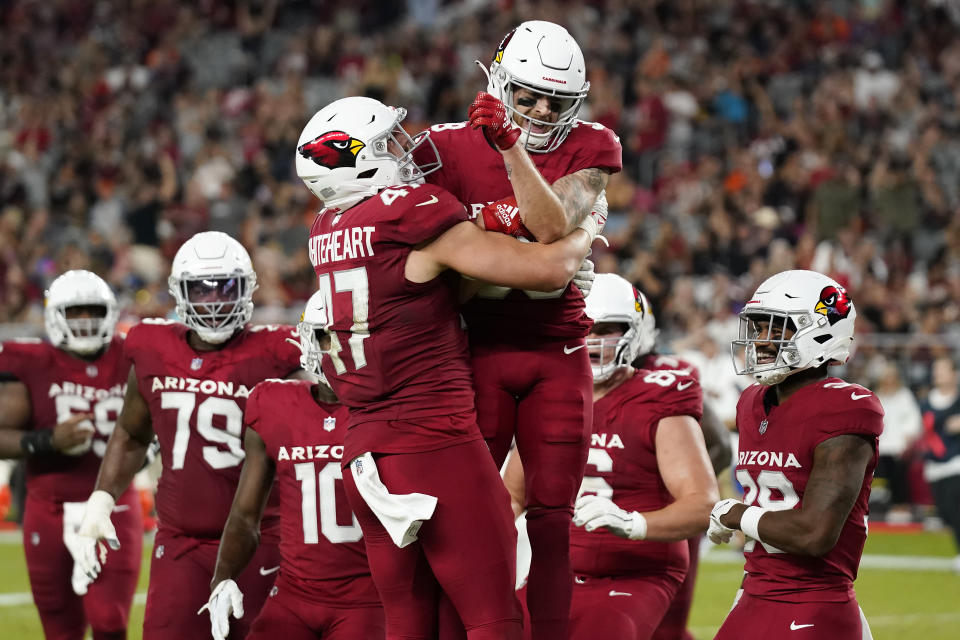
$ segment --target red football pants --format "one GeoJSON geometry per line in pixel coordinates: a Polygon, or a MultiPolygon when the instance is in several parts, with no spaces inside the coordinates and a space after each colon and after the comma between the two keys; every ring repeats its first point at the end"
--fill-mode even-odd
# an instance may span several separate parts
{"type": "Polygon", "coordinates": [[[576,581],[571,612],[571,640],[595,640],[599,638],[622,640],[650,640],[680,586],[679,579],[666,575],[652,576],[626,576],[595,578],[579,576],[576,581]]]}
{"type": "MultiPolygon", "coordinates": [[[[220,540],[202,539],[174,535],[161,529],[155,539],[144,620],[143,640],[169,640],[173,638],[206,638],[210,636],[210,618],[206,610],[198,616],[197,612],[208,600],[220,540]]],[[[239,620],[231,619],[230,637],[244,638],[261,609],[277,576],[275,568],[280,565],[280,555],[276,544],[261,543],[247,567],[235,581],[243,594],[244,616],[239,620]]]]}
{"type": "Polygon", "coordinates": [[[569,555],[569,535],[573,504],[581,483],[588,453],[592,426],[592,374],[587,350],[582,339],[544,342],[524,347],[472,345],[471,355],[476,390],[478,423],[498,467],[502,465],[514,437],[524,468],[528,529],[532,553],[531,566],[527,583],[527,600],[534,640],[563,640],[567,639],[572,583],[569,555]]]}
{"type": "Polygon", "coordinates": [[[772,638],[787,638],[801,640],[819,640],[825,638],[832,640],[862,640],[860,608],[856,599],[852,598],[846,602],[791,602],[763,599],[744,593],[730,612],[716,635],[714,640],[766,640],[772,638]]]}
{"type": "Polygon", "coordinates": [[[326,640],[378,640],[385,637],[385,625],[383,609],[378,606],[357,606],[351,608],[349,602],[339,603],[343,606],[332,606],[301,597],[296,590],[290,588],[281,576],[252,626],[246,640],[315,640],[319,638],[326,640]]]}
{"type": "Polygon", "coordinates": [[[686,576],[663,619],[653,636],[653,640],[693,640],[693,636],[686,630],[693,599],[695,584],[699,561],[699,550],[702,537],[697,536],[688,539],[689,553],[689,564],[686,576]]]}
{"type": "Polygon", "coordinates": [[[135,491],[129,489],[121,497],[111,518],[121,544],[121,549],[109,552],[101,574],[89,587],[84,597],[74,594],[71,584],[73,561],[63,542],[63,510],[61,504],[27,497],[23,526],[23,542],[31,588],[47,640],[81,640],[89,623],[96,639],[107,637],[125,637],[133,597],[140,570],[143,532],[141,507],[135,491]]]}
{"type": "Polygon", "coordinates": [[[420,528],[418,541],[399,549],[358,492],[351,472],[344,472],[344,483],[348,499],[362,529],[372,576],[383,603],[386,617],[387,640],[431,639],[435,637],[441,591],[449,598],[466,627],[469,640],[521,640],[521,613],[514,591],[516,535],[508,494],[483,442],[477,440],[423,453],[377,455],[376,462],[380,478],[391,493],[401,494],[418,492],[439,498],[434,515],[420,528]]]}

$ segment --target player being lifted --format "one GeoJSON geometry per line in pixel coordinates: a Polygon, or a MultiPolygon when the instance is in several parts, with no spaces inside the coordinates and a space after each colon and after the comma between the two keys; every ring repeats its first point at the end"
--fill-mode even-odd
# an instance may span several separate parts
{"type": "Polygon", "coordinates": [[[743,391],[737,409],[739,448],[735,477],[745,490],[744,500],[726,499],[713,507],[709,535],[714,542],[728,541],[735,528],[747,536],[745,574],[741,593],[715,638],[745,640],[778,637],[862,639],[865,625],[853,588],[865,540],[870,486],[878,458],[878,439],[883,427],[881,403],[870,390],[828,375],[828,366],[848,361],[854,337],[855,306],[844,288],[828,277],[812,271],[795,270],[778,273],[761,284],[740,313],[740,331],[733,347],[738,374],[751,374],[758,383],[743,391]]]}
{"type": "Polygon", "coordinates": [[[302,353],[300,366],[317,380],[267,380],[254,387],[245,410],[244,462],[234,500],[221,540],[209,604],[214,640],[226,638],[229,615],[242,615],[242,594],[235,581],[249,563],[259,543],[262,514],[272,487],[279,494],[281,542],[279,571],[272,595],[252,625],[249,640],[271,640],[279,634],[286,640],[334,640],[375,639],[384,637],[384,613],[369,571],[360,526],[348,508],[342,481],[343,442],[348,422],[347,409],[339,404],[319,370],[320,343],[325,337],[326,310],[322,292],[314,293],[298,328],[302,353]]]}
{"type": "Polygon", "coordinates": [[[92,491],[101,460],[123,402],[123,389],[129,369],[121,336],[114,334],[119,310],[114,294],[102,279],[89,271],[72,270],[55,279],[46,293],[44,320],[49,343],[34,339],[17,340],[0,344],[0,458],[26,458],[27,494],[23,525],[24,548],[32,592],[47,640],[82,639],[89,624],[95,640],[125,639],[129,613],[141,563],[142,527],[140,506],[129,480],[117,486],[115,510],[116,537],[124,546],[104,569],[102,578],[93,585],[76,562],[80,549],[76,532],[83,512],[83,502],[92,491]]]}
{"type": "MultiPolygon", "coordinates": [[[[717,486],[699,424],[703,399],[697,379],[682,371],[638,370],[632,366],[644,341],[644,317],[647,312],[639,290],[615,274],[597,274],[586,308],[594,325],[587,339],[594,381],[593,430],[587,468],[576,507],[571,542],[574,592],[570,636],[575,639],[648,640],[654,633],[682,583],[688,567],[687,539],[707,529],[710,508],[718,498],[717,486]]],[[[513,456],[504,476],[518,509],[523,506],[525,459],[513,456]]]]}
{"type": "Polygon", "coordinates": [[[444,189],[421,183],[426,167],[413,162],[412,151],[430,141],[426,134],[412,140],[399,125],[406,112],[364,97],[336,101],[315,114],[301,135],[297,161],[299,174],[324,205],[313,226],[309,245],[327,315],[322,370],[351,416],[343,454],[352,471],[344,475],[348,498],[363,530],[371,571],[385,609],[388,638],[429,638],[435,634],[440,590],[451,600],[472,639],[521,637],[519,606],[513,593],[516,537],[506,492],[477,427],[467,345],[458,314],[459,277],[449,270],[504,285],[546,291],[565,287],[580,264],[599,225],[592,219],[566,238],[550,245],[522,244],[502,234],[486,233],[470,222],[464,206],[444,189]],[[414,543],[410,535],[420,522],[424,522],[414,543]]]}
{"type": "MultiPolygon", "coordinates": [[[[574,499],[584,471],[590,434],[592,378],[583,339],[590,327],[580,290],[570,285],[546,293],[498,287],[484,287],[465,307],[477,397],[478,423],[496,463],[501,466],[514,439],[527,467],[527,524],[532,550],[527,596],[535,640],[566,639],[572,588],[569,555],[569,529],[574,499]]],[[[613,132],[600,124],[576,120],[589,89],[582,52],[573,37],[559,24],[528,20],[503,37],[490,65],[487,91],[478,93],[466,122],[434,125],[430,131],[445,164],[426,178],[468,204],[483,226],[528,240],[550,242],[567,235],[590,214],[611,173],[621,171],[621,145],[613,132]],[[484,206],[511,197],[499,206],[484,206]]],[[[596,209],[606,216],[606,200],[602,198],[596,209]]]]}
{"type": "MultiPolygon", "coordinates": [[[[169,284],[182,322],[149,318],[129,330],[124,351],[132,362],[122,411],[107,447],[94,492],[90,496],[79,533],[87,538],[82,564],[92,578],[101,572],[104,544],[117,548],[111,515],[115,501],[143,461],[146,446],[156,433],[160,445],[163,467],[157,493],[158,526],[151,567],[144,622],[144,639],[199,638],[209,634],[209,621],[195,614],[207,599],[219,541],[244,461],[242,412],[253,386],[269,377],[283,377],[299,368],[299,350],[286,340],[296,335],[292,326],[247,326],[253,310],[252,298],[257,278],[246,250],[238,242],[221,232],[202,232],[185,242],[174,257],[169,284]]],[[[236,580],[247,597],[246,615],[234,625],[235,637],[243,637],[267,596],[275,578],[273,568],[279,564],[277,514],[274,507],[262,524],[263,538],[251,564],[236,580]]]]}

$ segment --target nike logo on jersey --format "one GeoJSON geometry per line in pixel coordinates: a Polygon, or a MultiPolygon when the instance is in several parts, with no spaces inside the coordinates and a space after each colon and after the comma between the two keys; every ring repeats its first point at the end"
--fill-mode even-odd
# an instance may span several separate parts
{"type": "Polygon", "coordinates": [[[611,597],[618,596],[632,596],[632,593],[622,592],[611,590],[608,595],[611,597]]]}
{"type": "Polygon", "coordinates": [[[574,352],[585,347],[587,345],[580,345],[573,347],[572,348],[565,345],[564,346],[563,350],[565,354],[569,354],[574,352]]]}
{"type": "Polygon", "coordinates": [[[262,566],[259,569],[259,571],[261,576],[266,576],[276,572],[280,569],[280,566],[275,566],[268,569],[262,566]]]}
{"type": "Polygon", "coordinates": [[[677,387],[677,391],[682,391],[691,386],[693,382],[692,380],[689,380],[685,382],[678,382],[677,387]]]}
{"type": "Polygon", "coordinates": [[[438,199],[436,195],[432,195],[430,199],[416,205],[417,207],[429,205],[434,204],[438,202],[438,199]]]}
{"type": "Polygon", "coordinates": [[[851,395],[851,399],[855,401],[861,399],[871,396],[870,395],[869,393],[865,394],[858,394],[852,391],[851,395]]]}
{"type": "Polygon", "coordinates": [[[794,622],[796,621],[792,621],[790,626],[790,630],[793,631],[805,628],[813,627],[815,625],[813,624],[801,624],[799,625],[794,622]]]}

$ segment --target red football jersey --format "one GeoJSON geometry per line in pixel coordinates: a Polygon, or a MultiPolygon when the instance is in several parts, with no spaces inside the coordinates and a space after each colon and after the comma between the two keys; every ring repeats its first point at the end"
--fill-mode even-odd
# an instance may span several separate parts
{"type": "Polygon", "coordinates": [[[295,380],[269,380],[258,384],[248,399],[244,420],[246,425],[258,433],[265,443],[267,454],[277,463],[273,493],[278,494],[281,517],[281,577],[301,591],[307,599],[343,607],[376,605],[380,601],[371,578],[360,527],[351,511],[344,492],[341,467],[348,416],[346,407],[335,404],[316,403],[311,393],[312,382],[295,380]]]}
{"type": "MultiPolygon", "coordinates": [[[[745,490],[744,503],[774,510],[796,508],[801,504],[813,462],[815,448],[825,440],[843,434],[858,434],[873,439],[875,450],[883,426],[883,410],[879,401],[871,391],[835,377],[799,389],[782,405],[773,407],[768,414],[764,406],[764,394],[770,387],[755,384],[744,391],[738,404],[736,421],[739,432],[739,450],[735,476],[745,490]]],[[[860,492],[834,548],[820,558],[784,553],[771,546],[749,541],[745,548],[746,592],[760,597],[797,602],[810,601],[845,601],[853,595],[853,585],[867,533],[868,498],[877,458],[876,452],[865,474],[860,492]]]]}
{"type": "Polygon", "coordinates": [[[51,428],[76,413],[94,413],[92,421],[95,428],[91,449],[79,456],[53,454],[30,457],[26,462],[26,474],[30,495],[58,502],[85,501],[93,490],[102,457],[122,406],[130,364],[124,355],[123,339],[116,335],[106,350],[96,360],[87,361],[39,339],[14,340],[0,345],[0,372],[10,374],[27,386],[31,401],[31,429],[51,428]]]}
{"type": "Polygon", "coordinates": [[[474,395],[465,334],[461,327],[458,300],[459,276],[449,271],[426,283],[412,283],[403,276],[407,257],[415,246],[438,236],[455,225],[468,219],[464,206],[445,191],[432,185],[408,185],[386,189],[339,215],[323,211],[314,222],[309,243],[310,257],[318,276],[320,290],[327,292],[327,311],[332,314],[332,343],[330,352],[324,354],[320,366],[341,402],[351,409],[347,448],[351,457],[369,451],[396,453],[428,450],[478,437],[479,432],[455,428],[441,432],[409,425],[393,429],[387,421],[406,420],[474,411],[474,395]]]}
{"type": "MultiPolygon", "coordinates": [[[[159,526],[170,531],[200,538],[219,538],[230,509],[243,461],[243,412],[248,396],[257,383],[267,378],[286,376],[299,368],[300,350],[285,340],[297,336],[290,326],[247,326],[219,351],[197,352],[187,342],[188,327],[166,319],[145,319],[129,331],[124,350],[135,367],[140,393],[149,406],[152,424],[161,446],[162,468],[156,502],[159,526]]],[[[278,514],[272,508],[261,524],[265,540],[275,539],[278,514]]]]}
{"type": "MultiPolygon", "coordinates": [[[[659,473],[656,456],[655,439],[660,420],[673,416],[690,416],[699,421],[702,416],[702,393],[698,382],[691,376],[671,371],[637,370],[634,376],[594,403],[593,433],[581,493],[592,493],[609,498],[624,510],[641,512],[658,510],[674,502],[659,473]]],[[[588,532],[580,526],[571,529],[571,558],[574,572],[581,575],[660,574],[673,571],[681,581],[689,563],[687,540],[673,542],[635,541],[625,540],[605,531],[588,532]]]]}
{"type": "MultiPolygon", "coordinates": [[[[586,315],[583,297],[572,283],[563,290],[550,293],[517,291],[505,287],[487,286],[464,306],[464,314],[472,341],[528,343],[541,338],[558,339],[584,337],[593,324],[586,315]]],[[[467,122],[435,124],[430,130],[430,137],[436,146],[443,163],[441,169],[428,175],[426,180],[445,188],[470,208],[472,217],[476,217],[484,206],[514,194],[506,172],[502,154],[491,148],[479,130],[469,128],[467,122]]],[[[585,168],[599,168],[616,173],[622,169],[621,146],[619,140],[612,131],[600,124],[577,121],[568,136],[558,149],[549,153],[529,153],[531,158],[548,183],[552,183],[560,178],[585,168]]]]}
{"type": "Polygon", "coordinates": [[[681,358],[673,356],[654,353],[647,353],[636,360],[635,367],[639,369],[652,370],[665,370],[681,372],[692,377],[699,383],[700,379],[700,373],[698,368],[693,364],[681,358]]]}

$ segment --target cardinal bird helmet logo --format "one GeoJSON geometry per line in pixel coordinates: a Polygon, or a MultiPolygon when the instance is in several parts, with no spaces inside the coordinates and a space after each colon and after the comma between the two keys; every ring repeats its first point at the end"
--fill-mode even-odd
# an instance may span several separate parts
{"type": "Polygon", "coordinates": [[[321,166],[333,169],[344,167],[356,167],[357,154],[366,146],[362,141],[352,137],[342,131],[329,131],[301,145],[297,151],[305,158],[312,161],[321,166]]]}
{"type": "Polygon", "coordinates": [[[847,318],[851,309],[851,302],[846,292],[842,287],[830,285],[823,288],[820,293],[819,300],[814,309],[816,313],[826,316],[831,326],[843,319],[847,318]]]}

